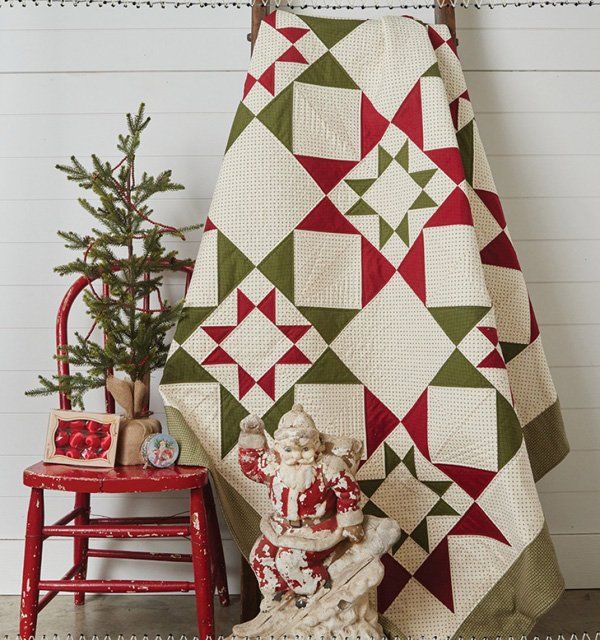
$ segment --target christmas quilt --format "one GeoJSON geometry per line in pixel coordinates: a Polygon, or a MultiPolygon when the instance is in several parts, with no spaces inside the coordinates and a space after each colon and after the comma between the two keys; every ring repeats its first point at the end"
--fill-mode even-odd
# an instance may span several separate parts
{"type": "Polygon", "coordinates": [[[252,412],[262,417],[269,435],[294,403],[301,403],[323,432],[360,438],[365,448],[357,475],[364,513],[396,519],[403,535],[384,559],[386,574],[375,595],[383,625],[390,634],[407,636],[492,636],[525,634],[560,595],[563,585],[534,483],[568,453],[557,399],[540,340],[540,333],[479,135],[454,42],[445,26],[428,26],[410,18],[390,17],[368,21],[309,17],[276,10],[262,23],[206,224],[196,266],[161,384],[170,431],[182,445],[181,463],[208,465],[233,536],[245,555],[258,535],[259,517],[270,508],[264,490],[241,474],[237,448],[240,420],[252,412]]]}

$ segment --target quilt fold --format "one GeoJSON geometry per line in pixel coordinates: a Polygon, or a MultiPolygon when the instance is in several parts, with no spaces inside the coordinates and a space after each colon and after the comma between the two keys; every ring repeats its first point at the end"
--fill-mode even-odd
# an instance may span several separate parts
{"type": "Polygon", "coordinates": [[[563,583],[534,483],[569,452],[557,397],[542,347],[540,333],[478,131],[461,66],[447,27],[398,16],[366,21],[309,17],[278,10],[263,20],[205,227],[194,273],[161,384],[170,431],[182,445],[181,463],[208,465],[234,540],[246,555],[257,536],[259,517],[268,507],[266,494],[242,475],[237,463],[238,422],[250,412],[262,416],[270,435],[294,402],[301,402],[323,431],[362,439],[366,449],[358,474],[365,513],[395,518],[403,530],[400,540],[384,559],[386,575],[376,594],[381,620],[390,635],[428,637],[524,635],[560,595],[563,583]]]}

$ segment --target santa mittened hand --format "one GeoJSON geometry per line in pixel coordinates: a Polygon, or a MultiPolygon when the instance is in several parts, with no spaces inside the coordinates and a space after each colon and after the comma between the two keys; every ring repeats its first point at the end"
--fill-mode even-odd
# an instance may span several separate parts
{"type": "Polygon", "coordinates": [[[249,433],[262,433],[264,430],[264,423],[260,417],[255,414],[251,414],[242,419],[240,424],[240,428],[242,432],[249,433]]]}

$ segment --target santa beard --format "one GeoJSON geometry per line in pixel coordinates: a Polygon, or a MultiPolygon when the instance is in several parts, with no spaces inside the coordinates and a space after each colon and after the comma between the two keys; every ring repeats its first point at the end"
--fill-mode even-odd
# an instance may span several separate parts
{"type": "Polygon", "coordinates": [[[277,473],[281,481],[287,488],[299,490],[307,490],[311,485],[315,476],[315,469],[314,465],[308,464],[299,464],[289,465],[282,462],[280,465],[277,473]]]}

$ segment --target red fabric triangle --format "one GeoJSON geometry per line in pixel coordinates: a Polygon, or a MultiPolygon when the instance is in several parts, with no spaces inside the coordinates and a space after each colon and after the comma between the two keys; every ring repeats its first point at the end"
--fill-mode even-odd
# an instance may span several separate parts
{"type": "Polygon", "coordinates": [[[429,38],[434,50],[438,48],[446,42],[442,37],[435,29],[428,25],[428,32],[429,38]]]}
{"type": "Polygon", "coordinates": [[[245,80],[243,91],[243,98],[245,98],[252,88],[256,82],[256,78],[255,78],[248,73],[245,80]]]}
{"type": "Polygon", "coordinates": [[[276,324],[276,290],[273,288],[257,306],[258,309],[274,324],[276,324]]]}
{"type": "Polygon", "coordinates": [[[443,148],[430,150],[424,150],[425,154],[457,184],[459,184],[465,180],[465,174],[459,149],[456,147],[443,148]]]}
{"type": "Polygon", "coordinates": [[[238,383],[239,399],[243,398],[254,385],[255,383],[254,379],[240,366],[238,364],[238,383]]]}
{"type": "Polygon", "coordinates": [[[495,193],[490,191],[479,189],[474,190],[490,213],[503,230],[506,226],[506,222],[499,196],[495,193]]]}
{"type": "Polygon", "coordinates": [[[449,551],[448,539],[446,536],[429,555],[413,576],[451,611],[454,612],[454,608],[449,551]]]}
{"type": "Polygon", "coordinates": [[[427,428],[428,420],[428,390],[426,388],[418,399],[401,421],[413,441],[423,456],[429,460],[430,456],[428,448],[427,428]]]}
{"type": "Polygon", "coordinates": [[[460,102],[460,98],[461,97],[457,98],[449,104],[450,111],[453,123],[455,130],[458,130],[459,106],[460,102]]]}
{"type": "Polygon", "coordinates": [[[312,364],[310,360],[306,356],[298,347],[294,345],[281,357],[277,364],[312,364]]]}
{"type": "Polygon", "coordinates": [[[399,267],[398,271],[407,283],[424,304],[426,303],[426,288],[423,232],[420,234],[410,248],[399,267]]]}
{"type": "Polygon", "coordinates": [[[490,518],[477,503],[473,503],[447,535],[472,535],[490,537],[511,547],[510,543],[490,518]]]}
{"type": "Polygon", "coordinates": [[[361,263],[362,295],[362,307],[366,306],[383,288],[395,273],[395,269],[383,255],[367,240],[361,236],[361,252],[362,256],[361,263]]]}
{"type": "Polygon", "coordinates": [[[421,150],[423,147],[423,125],[422,108],[420,80],[419,79],[406,97],[398,110],[392,119],[392,123],[405,133],[421,150]]]}
{"type": "Polygon", "coordinates": [[[358,231],[326,196],[316,206],[299,224],[295,229],[304,230],[326,232],[348,234],[358,234],[358,231]]]}
{"type": "Polygon", "coordinates": [[[363,158],[378,144],[389,125],[389,121],[378,112],[366,95],[362,92],[361,103],[361,157],[363,158]]]}
{"type": "Polygon", "coordinates": [[[398,595],[404,588],[410,579],[412,575],[388,553],[381,557],[381,561],[384,566],[385,571],[383,579],[377,588],[377,606],[379,613],[383,614],[394,601],[398,595]]]}
{"type": "Polygon", "coordinates": [[[366,430],[366,437],[367,457],[371,456],[379,446],[387,437],[399,425],[399,419],[371,392],[365,386],[364,391],[364,403],[366,430]]]}
{"type": "Polygon", "coordinates": [[[237,364],[229,354],[221,347],[217,347],[205,358],[201,364],[206,365],[231,364],[237,364]]]}
{"type": "Polygon", "coordinates": [[[265,16],[263,17],[262,22],[263,23],[269,24],[271,27],[276,28],[276,19],[277,13],[276,11],[272,11],[265,16]]]}
{"type": "Polygon", "coordinates": [[[210,218],[207,217],[204,227],[204,232],[205,232],[216,229],[216,227],[210,218]]]}
{"type": "Polygon", "coordinates": [[[495,327],[481,326],[477,329],[495,346],[497,346],[499,342],[498,333],[495,327]]]}
{"type": "Polygon", "coordinates": [[[285,334],[288,339],[294,343],[298,342],[306,333],[311,327],[311,325],[277,325],[280,330],[285,334]]]}
{"type": "Polygon", "coordinates": [[[539,336],[540,332],[535,313],[534,314],[533,306],[529,300],[530,320],[530,344],[539,336]]]}
{"type": "Polygon", "coordinates": [[[256,382],[265,392],[271,399],[275,400],[275,366],[273,366],[256,382]]]}
{"type": "Polygon", "coordinates": [[[320,158],[311,156],[295,155],[297,159],[320,187],[324,193],[330,192],[359,161],[339,160],[320,158]]]}
{"type": "Polygon", "coordinates": [[[520,270],[520,265],[514,247],[506,234],[503,230],[487,245],[480,252],[482,263],[489,265],[505,267],[511,269],[520,270]]]}
{"type": "Polygon", "coordinates": [[[277,61],[282,62],[288,62],[308,64],[307,60],[304,57],[298,50],[295,46],[292,46],[278,58],[277,61]]]}
{"type": "Polygon", "coordinates": [[[203,326],[202,328],[215,342],[220,343],[231,333],[235,326],[203,326]]]}
{"type": "Polygon", "coordinates": [[[239,289],[237,291],[237,319],[238,325],[244,320],[255,307],[254,303],[239,289]]]}
{"type": "Polygon", "coordinates": [[[458,465],[444,464],[435,464],[435,466],[447,475],[453,480],[467,493],[474,499],[477,499],[495,476],[497,472],[462,466],[458,465]]]}
{"type": "Polygon", "coordinates": [[[275,63],[272,63],[263,73],[258,79],[258,82],[273,96],[275,92],[275,63]]]}
{"type": "Polygon", "coordinates": [[[469,202],[467,196],[461,188],[457,187],[437,209],[424,226],[431,227],[453,225],[466,225],[473,226],[473,221],[469,202]]]}
{"type": "Polygon", "coordinates": [[[310,31],[307,29],[296,27],[283,27],[278,29],[279,32],[291,42],[295,43],[307,33],[310,31]]]}
{"type": "Polygon", "coordinates": [[[478,368],[494,368],[501,369],[506,368],[505,362],[500,354],[497,350],[493,350],[478,364],[478,368]]]}

